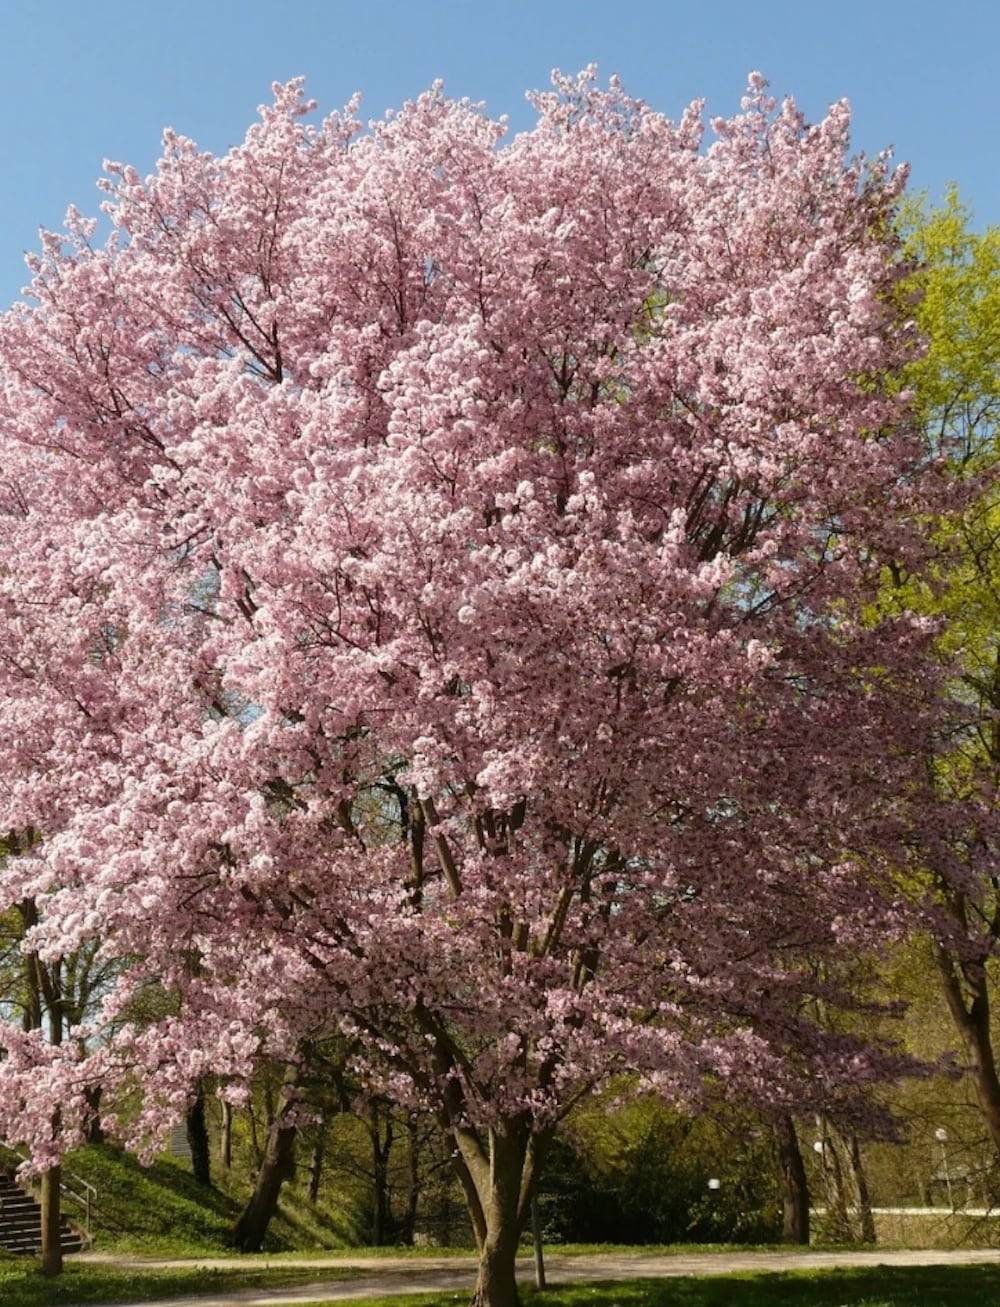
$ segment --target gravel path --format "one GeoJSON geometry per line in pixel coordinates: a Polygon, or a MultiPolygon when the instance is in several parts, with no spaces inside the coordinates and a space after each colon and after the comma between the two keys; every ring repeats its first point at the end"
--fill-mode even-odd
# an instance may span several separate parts
{"type": "MultiPolygon", "coordinates": [[[[156,1260],[101,1254],[80,1254],[72,1262],[112,1264],[121,1267],[166,1267],[197,1266],[218,1268],[277,1267],[336,1268],[358,1270],[359,1276],[311,1283],[292,1287],[246,1290],[160,1300],[156,1307],[274,1307],[305,1303],[330,1303],[411,1293],[464,1291],[471,1288],[475,1275],[475,1258],[393,1257],[336,1258],[310,1257],[277,1260],[220,1258],[156,1260]]],[[[712,1275],[751,1271],[888,1266],[900,1267],[992,1263],[1000,1269],[1000,1249],[843,1252],[737,1252],[670,1255],[617,1253],[573,1256],[547,1255],[547,1277],[552,1284],[601,1280],[712,1275]]],[[[526,1281],[532,1276],[531,1257],[519,1261],[519,1276],[526,1281]]],[[[118,1307],[148,1307],[144,1304],[122,1304],[118,1307]]]]}

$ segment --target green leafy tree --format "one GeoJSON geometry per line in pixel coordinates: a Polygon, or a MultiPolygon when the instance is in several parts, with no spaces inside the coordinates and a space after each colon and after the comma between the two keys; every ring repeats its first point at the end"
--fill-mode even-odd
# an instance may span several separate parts
{"type": "Polygon", "coordinates": [[[952,691],[965,710],[965,728],[944,741],[937,757],[927,760],[942,801],[968,814],[940,857],[953,860],[950,875],[934,865],[942,918],[935,940],[935,959],[947,1005],[960,1035],[987,1130],[1000,1159],[1000,1077],[991,1012],[991,993],[1000,961],[1000,867],[996,815],[1000,768],[1000,487],[997,477],[1000,449],[1000,227],[977,233],[956,191],[951,190],[938,208],[917,200],[906,213],[908,249],[917,269],[908,287],[915,292],[915,316],[929,344],[924,358],[910,365],[902,381],[914,391],[916,411],[932,452],[947,454],[947,474],[963,481],[969,493],[957,511],[929,525],[942,551],[937,576],[918,582],[894,573],[888,603],[900,601],[942,621],[941,652],[958,659],[960,670],[952,691]],[[955,861],[967,872],[965,879],[955,876],[955,861]]]}

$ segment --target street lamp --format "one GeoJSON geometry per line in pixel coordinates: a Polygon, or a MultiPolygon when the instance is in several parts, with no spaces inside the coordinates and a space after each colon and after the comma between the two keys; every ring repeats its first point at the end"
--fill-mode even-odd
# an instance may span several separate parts
{"type": "Polygon", "coordinates": [[[718,1192],[721,1188],[721,1180],[715,1177],[712,1177],[708,1179],[707,1185],[709,1190],[713,1192],[718,1192]]]}

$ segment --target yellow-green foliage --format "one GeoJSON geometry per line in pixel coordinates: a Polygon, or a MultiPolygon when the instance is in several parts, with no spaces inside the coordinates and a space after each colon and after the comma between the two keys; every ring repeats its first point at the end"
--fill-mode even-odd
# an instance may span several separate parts
{"type": "MultiPolygon", "coordinates": [[[[907,253],[917,264],[911,283],[916,296],[915,317],[928,345],[924,356],[910,365],[902,381],[915,394],[915,410],[933,450],[949,444],[951,474],[977,489],[961,510],[933,524],[934,537],[943,549],[934,585],[907,583],[887,586],[887,600],[945,620],[941,649],[959,656],[962,672],[958,693],[989,712],[1000,705],[1000,469],[1000,226],[978,233],[972,230],[970,216],[953,189],[939,208],[915,200],[904,214],[907,253]]],[[[968,738],[942,771],[954,785],[981,767],[986,755],[995,766],[996,740],[988,729],[968,738]]]]}

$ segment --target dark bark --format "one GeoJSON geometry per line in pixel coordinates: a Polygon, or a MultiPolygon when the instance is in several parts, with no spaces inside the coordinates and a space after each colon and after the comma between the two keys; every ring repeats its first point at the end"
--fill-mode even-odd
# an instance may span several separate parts
{"type": "Polygon", "coordinates": [[[224,1169],[229,1170],[232,1165],[232,1143],[233,1105],[227,1101],[223,1100],[222,1105],[222,1113],[220,1133],[220,1161],[224,1169]]]}
{"type": "Polygon", "coordinates": [[[782,1242],[808,1246],[810,1237],[810,1206],[807,1176],[793,1120],[790,1114],[782,1114],[775,1123],[774,1131],[778,1152],[783,1208],[782,1242]]]}
{"type": "Polygon", "coordinates": [[[373,1182],[374,1188],[373,1233],[372,1241],[374,1246],[382,1246],[392,1241],[392,1231],[391,1199],[389,1189],[389,1163],[394,1134],[391,1108],[383,1108],[377,1103],[373,1103],[370,1110],[369,1131],[372,1148],[373,1182]]]}
{"type": "Polygon", "coordinates": [[[261,1146],[252,1098],[247,1104],[247,1113],[250,1130],[251,1145],[255,1164],[259,1170],[263,1162],[264,1153],[261,1146]]]}
{"type": "Polygon", "coordinates": [[[99,1145],[105,1143],[105,1135],[101,1125],[100,1110],[103,1090],[101,1085],[94,1085],[86,1091],[86,1098],[90,1114],[86,1129],[86,1140],[88,1144],[99,1145]]]}
{"type": "Polygon", "coordinates": [[[414,1242],[418,1207],[421,1188],[420,1163],[421,1145],[418,1118],[412,1114],[407,1119],[407,1141],[408,1147],[406,1196],[400,1233],[401,1242],[408,1246],[412,1246],[414,1242]]]}
{"type": "MultiPolygon", "coordinates": [[[[62,969],[59,960],[46,965],[32,952],[26,955],[26,978],[29,997],[27,1007],[33,1019],[41,1026],[43,1007],[48,1017],[50,1043],[55,1047],[63,1043],[64,1017],[62,1001],[62,969]]],[[[61,1275],[63,1268],[61,1220],[61,1168],[55,1165],[42,1173],[40,1183],[40,1216],[41,1268],[44,1276],[53,1277],[61,1275]]],[[[20,909],[25,931],[38,924],[37,907],[33,899],[26,899],[20,909]]],[[[52,1138],[57,1139],[61,1130],[61,1113],[57,1107],[52,1117],[52,1138]]]]}
{"type": "Polygon", "coordinates": [[[211,1186],[211,1176],[209,1142],[203,1086],[199,1083],[195,1099],[188,1109],[186,1120],[186,1131],[191,1154],[193,1174],[198,1183],[207,1186],[211,1186]]]}
{"type": "Polygon", "coordinates": [[[260,1251],[271,1221],[277,1209],[282,1186],[294,1171],[294,1155],[297,1127],[288,1118],[297,1099],[294,1082],[287,1084],[268,1132],[254,1190],[233,1230],[232,1241],[236,1248],[245,1252],[260,1251]]]}

